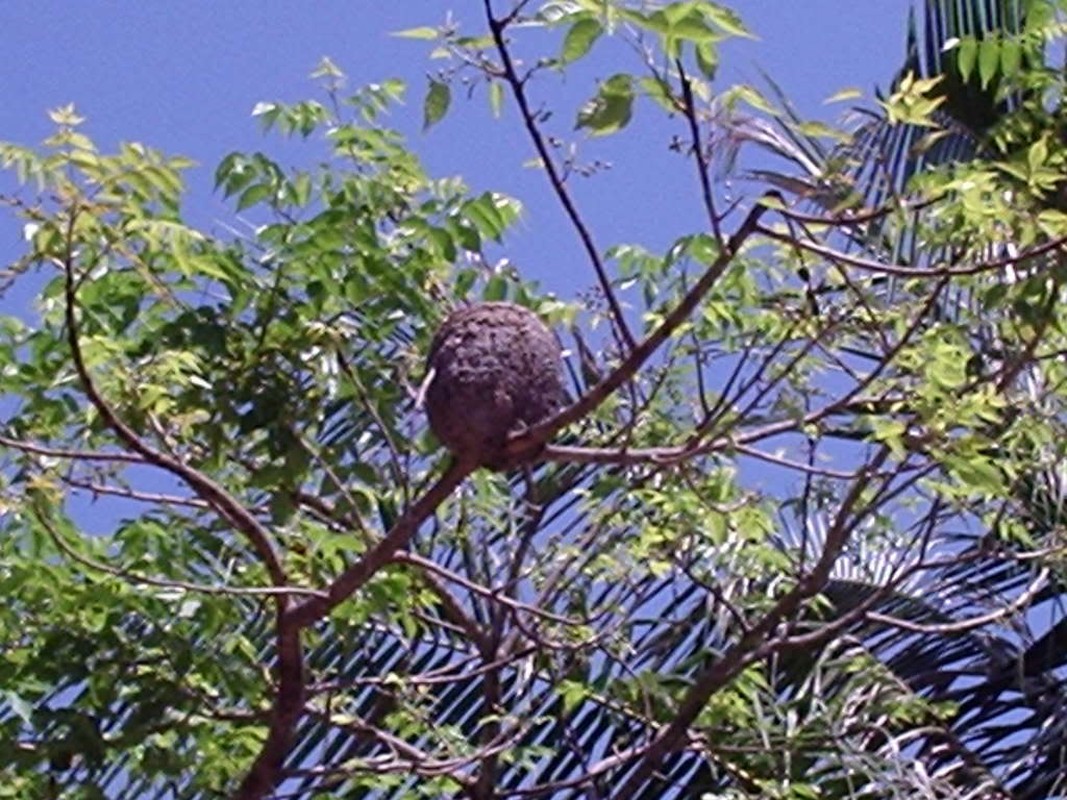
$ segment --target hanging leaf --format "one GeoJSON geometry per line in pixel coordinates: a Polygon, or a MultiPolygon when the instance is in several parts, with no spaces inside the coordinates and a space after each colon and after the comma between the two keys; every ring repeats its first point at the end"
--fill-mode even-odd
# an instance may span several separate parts
{"type": "Polygon", "coordinates": [[[1000,67],[1003,74],[1006,78],[1011,78],[1015,76],[1019,73],[1022,63],[1022,46],[1019,40],[1014,38],[1007,38],[1002,41],[1000,51],[1000,67]]]}
{"type": "Polygon", "coordinates": [[[992,37],[987,37],[980,42],[978,48],[978,66],[980,82],[983,89],[987,88],[997,74],[1001,59],[1000,38],[992,37]]]}
{"type": "Polygon", "coordinates": [[[451,92],[449,84],[439,81],[431,80],[429,88],[425,97],[423,109],[424,117],[423,130],[427,130],[441,120],[447,114],[451,101],[451,92]]]}
{"type": "Polygon", "coordinates": [[[975,68],[977,62],[978,52],[978,41],[973,37],[967,37],[960,40],[957,50],[957,64],[961,77],[966,84],[975,68]]]}
{"type": "Polygon", "coordinates": [[[492,81],[489,85],[488,92],[488,96],[491,112],[494,118],[499,118],[502,114],[504,99],[504,88],[501,82],[497,81],[492,81]]]}
{"type": "Polygon", "coordinates": [[[717,73],[719,61],[718,49],[713,41],[699,42],[695,47],[695,56],[698,67],[703,75],[710,80],[714,80],[717,73]]]}

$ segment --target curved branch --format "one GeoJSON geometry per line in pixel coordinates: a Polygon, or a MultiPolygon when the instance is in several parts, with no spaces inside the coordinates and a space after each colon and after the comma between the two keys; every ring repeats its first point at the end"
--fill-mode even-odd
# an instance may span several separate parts
{"type": "Polygon", "coordinates": [[[264,563],[275,586],[286,586],[287,579],[269,533],[255,517],[225,489],[203,473],[172,456],[150,446],[123,420],[98,391],[85,362],[80,343],[76,310],[76,291],[73,260],[73,229],[79,209],[72,206],[67,228],[66,244],[67,248],[62,264],[65,275],[65,318],[68,344],[75,369],[85,394],[108,428],[131,450],[146,462],[180,478],[193,489],[195,493],[248,538],[264,563]]]}
{"type": "Polygon", "coordinates": [[[1061,236],[1012,256],[988,261],[979,261],[967,267],[918,267],[905,264],[889,264],[847,254],[802,238],[780,232],[761,225],[756,225],[758,232],[772,239],[815,254],[832,262],[851,266],[874,274],[912,278],[944,278],[973,276],[1013,266],[1048,253],[1063,250],[1067,245],[1067,236],[1061,236]]]}
{"type": "MultiPolygon", "coordinates": [[[[65,279],[64,292],[67,339],[76,373],[87,397],[108,428],[131,450],[147,462],[180,478],[224,519],[246,536],[264,564],[275,587],[286,587],[288,582],[281,560],[274,547],[270,534],[254,515],[226,490],[206,475],[169,454],[158,450],[147,443],[123,420],[98,391],[86,364],[80,344],[76,305],[76,285],[74,273],[74,228],[79,209],[75,203],[70,209],[65,238],[66,249],[62,261],[65,279]]],[[[276,620],[276,652],[278,681],[267,740],[235,795],[241,800],[259,800],[277,785],[293,729],[302,715],[306,690],[304,679],[304,660],[299,627],[288,624],[285,613],[290,606],[290,596],[281,594],[274,597],[276,620]]]]}

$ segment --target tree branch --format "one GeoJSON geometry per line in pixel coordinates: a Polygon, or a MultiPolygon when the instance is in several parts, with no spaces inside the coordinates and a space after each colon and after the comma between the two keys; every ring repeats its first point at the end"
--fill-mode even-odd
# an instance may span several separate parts
{"type": "MultiPolygon", "coordinates": [[[[204,474],[170,455],[151,447],[123,420],[98,391],[85,362],[79,339],[76,305],[76,284],[74,272],[74,228],[79,209],[74,203],[70,209],[65,238],[66,249],[62,262],[65,278],[65,320],[71,357],[84,392],[109,429],[131,450],[143,457],[145,461],[182,479],[224,519],[248,538],[264,563],[274,587],[286,587],[288,583],[284,569],[268,532],[253,514],[224,489],[204,474]]],[[[292,731],[303,712],[305,691],[303,655],[299,628],[288,624],[285,614],[290,604],[289,595],[275,595],[277,667],[278,681],[267,740],[235,795],[240,800],[260,800],[278,783],[292,731]]]]}
{"type": "Polygon", "coordinates": [[[556,166],[544,137],[538,127],[526,93],[524,81],[518,74],[503,33],[515,15],[499,20],[493,13],[491,0],[484,0],[487,22],[503,67],[503,78],[510,88],[518,106],[523,122],[543,165],[553,189],[572,224],[595,270],[599,284],[611,311],[615,332],[624,353],[633,350],[635,341],[629,329],[596,246],[589,231],[576,207],[556,166]]]}
{"type": "Polygon", "coordinates": [[[333,581],[323,598],[315,598],[293,607],[287,616],[287,621],[301,629],[320,619],[364,585],[373,575],[392,560],[397,552],[406,546],[421,524],[462,482],[475,469],[473,465],[458,459],[453,461],[437,481],[405,511],[383,538],[333,581]]]}
{"type": "MultiPolygon", "coordinates": [[[[663,757],[673,750],[684,738],[690,726],[705,706],[712,695],[728,684],[759,656],[761,647],[779,624],[797,612],[804,603],[821,591],[828,578],[833,564],[844,547],[858,519],[852,512],[869,484],[869,476],[854,482],[848,494],[843,500],[832,525],[827,534],[822,554],[810,572],[795,583],[793,588],[779,599],[768,613],[753,625],[721,657],[695,677],[691,687],[685,694],[672,721],[658,731],[642,754],[638,763],[613,796],[623,798],[634,797],[663,757]]],[[[877,472],[891,454],[889,448],[883,445],[869,463],[865,471],[867,476],[877,472]]]]}
{"type": "Polygon", "coordinates": [[[693,149],[697,164],[702,198],[711,228],[718,243],[722,247],[723,239],[720,219],[715,207],[714,194],[708,174],[709,168],[703,147],[692,87],[681,60],[676,58],[675,62],[682,89],[683,109],[689,128],[693,143],[693,149]]]}
{"type": "MultiPolygon", "coordinates": [[[[759,220],[769,208],[761,202],[757,202],[715,260],[679,303],[665,318],[661,324],[627,354],[620,364],[604,379],[571,405],[552,417],[520,433],[512,435],[505,448],[506,455],[520,460],[524,455],[534,452],[561,428],[584,417],[598,407],[617,389],[634,376],[652,355],[689,316],[726,270],[744,243],[758,227],[759,220]]],[[[781,196],[776,192],[769,192],[764,197],[781,201],[781,196]]]]}
{"type": "Polygon", "coordinates": [[[90,461],[132,463],[143,463],[147,460],[140,454],[125,452],[105,452],[78,450],[63,448],[54,448],[0,435],[0,444],[25,453],[47,457],[61,458],[79,461],[90,461]]]}

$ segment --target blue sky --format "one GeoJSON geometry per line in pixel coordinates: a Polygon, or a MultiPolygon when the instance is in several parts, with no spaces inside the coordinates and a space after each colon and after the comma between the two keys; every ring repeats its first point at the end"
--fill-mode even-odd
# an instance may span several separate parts
{"type": "MultiPolygon", "coordinates": [[[[508,245],[508,255],[547,289],[565,296],[593,281],[572,233],[539,172],[521,167],[531,152],[512,111],[493,121],[483,97],[455,99],[450,117],[428,133],[421,133],[421,101],[428,76],[440,64],[427,60],[427,44],[390,37],[389,31],[441,22],[450,8],[471,32],[480,24],[481,3],[474,0],[333,1],[229,0],[219,3],[107,3],[96,0],[6,0],[0,7],[0,49],[3,53],[0,140],[35,143],[51,133],[46,110],[71,102],[89,119],[84,129],[106,151],[120,141],[138,141],[194,158],[201,166],[191,173],[186,209],[193,223],[219,232],[234,219],[229,205],[211,191],[211,176],[218,161],[231,150],[263,149],[287,163],[315,162],[323,152],[317,143],[284,147],[277,137],[265,137],[249,114],[257,100],[296,100],[315,96],[316,88],[307,76],[322,56],[328,56],[347,72],[353,85],[399,76],[411,86],[407,103],[387,123],[403,130],[434,176],[461,174],[476,190],[495,189],[515,195],[525,203],[528,215],[508,245]]],[[[885,85],[902,59],[908,0],[742,0],[734,5],[759,40],[734,42],[724,49],[721,82],[759,82],[761,68],[780,82],[804,114],[830,119],[842,109],[821,102],[841,87],[854,86],[869,94],[876,84],[885,85]]],[[[671,129],[648,107],[639,110],[633,129],[622,136],[593,141],[572,130],[573,113],[601,77],[639,65],[608,43],[562,79],[548,75],[535,88],[535,96],[558,109],[552,132],[580,141],[584,157],[609,160],[614,168],[593,179],[579,180],[573,188],[602,248],[624,241],[660,248],[679,235],[700,228],[691,168],[666,150],[671,129]]],[[[0,218],[0,261],[10,261],[21,249],[20,231],[9,216],[0,218]]],[[[25,295],[0,299],[0,311],[27,312],[25,295]]],[[[11,184],[0,177],[0,191],[11,184]]]]}
{"type": "MultiPolygon", "coordinates": [[[[494,121],[482,96],[467,101],[458,91],[449,117],[428,133],[421,132],[421,101],[428,77],[440,65],[428,60],[427,44],[388,36],[390,31],[442,22],[449,8],[473,32],[483,27],[478,0],[223,0],[219,2],[104,2],[100,0],[0,0],[0,140],[32,145],[53,131],[46,110],[72,102],[87,119],[84,130],[106,151],[121,141],[137,141],[197,160],[199,167],[190,172],[186,210],[193,223],[223,235],[234,219],[232,204],[211,191],[215,166],[229,151],[262,149],[291,165],[318,161],[325,151],[319,142],[284,145],[277,136],[264,136],[250,111],[261,100],[293,101],[318,96],[308,73],[327,55],[348,74],[352,86],[398,76],[410,85],[409,100],[386,121],[405,133],[434,176],[460,175],[477,191],[496,189],[518,197],[527,213],[503,251],[546,290],[567,297],[594,282],[593,274],[542,173],[521,166],[533,154],[512,109],[494,121]]],[[[843,108],[822,101],[843,87],[857,87],[869,100],[876,85],[886,86],[903,59],[909,0],[729,0],[758,38],[725,46],[720,83],[761,83],[761,70],[775,79],[804,115],[832,120],[843,108]]],[[[534,97],[557,110],[549,131],[581,143],[584,158],[611,161],[612,170],[574,183],[573,191],[601,249],[626,241],[661,250],[677,236],[703,229],[692,166],[668,151],[670,135],[682,127],[655,120],[653,108],[641,107],[631,129],[612,139],[590,140],[572,128],[575,108],[595,90],[596,79],[640,66],[621,49],[602,42],[593,56],[562,77],[546,74],[533,87],[534,97]]],[[[0,267],[20,255],[23,245],[19,223],[0,208],[0,267]]],[[[32,314],[30,284],[0,298],[0,314],[32,314]]],[[[0,174],[0,194],[12,190],[11,179],[0,174]]],[[[95,516],[93,526],[110,521],[95,516]]]]}
{"type": "MultiPolygon", "coordinates": [[[[352,87],[397,76],[410,85],[409,99],[386,122],[404,132],[434,177],[462,175],[475,191],[494,189],[518,197],[526,207],[524,219],[496,256],[506,256],[546,291],[568,299],[595,281],[576,237],[540,171],[521,166],[533,153],[513,109],[493,120],[484,95],[468,100],[458,91],[448,118],[424,134],[421,103],[429,75],[442,66],[428,59],[428,43],[390,37],[392,31],[442,22],[450,8],[469,33],[484,30],[477,0],[334,1],[229,0],[217,3],[106,3],[99,0],[4,0],[0,5],[1,86],[0,139],[33,145],[53,132],[46,110],[72,102],[87,119],[83,129],[106,152],[122,141],[137,141],[197,160],[200,166],[188,173],[187,217],[195,225],[223,236],[237,223],[231,204],[211,189],[215,166],[230,151],[263,149],[286,165],[318,163],[326,152],[320,141],[286,143],[275,135],[264,136],[250,112],[258,101],[322,97],[308,75],[325,55],[347,72],[352,87]]],[[[597,80],[619,71],[640,69],[630,50],[603,40],[591,56],[562,77],[546,74],[531,88],[535,100],[556,111],[547,131],[580,143],[583,160],[609,160],[612,169],[570,186],[601,250],[618,243],[636,243],[662,252],[676,237],[705,229],[691,163],[668,151],[670,137],[683,129],[650,105],[639,107],[631,127],[618,136],[593,140],[573,129],[574,111],[594,92],[597,80]]],[[[908,0],[743,0],[734,5],[758,39],[727,43],[719,83],[761,83],[760,70],[774,77],[805,115],[829,120],[844,110],[822,102],[842,87],[857,87],[867,95],[889,81],[903,58],[908,0]]],[[[0,313],[32,317],[35,280],[24,280],[0,299],[0,313]]],[[[20,223],[0,211],[0,265],[16,258],[24,248],[20,223]]],[[[0,193],[12,190],[11,177],[0,174],[0,193]]]]}

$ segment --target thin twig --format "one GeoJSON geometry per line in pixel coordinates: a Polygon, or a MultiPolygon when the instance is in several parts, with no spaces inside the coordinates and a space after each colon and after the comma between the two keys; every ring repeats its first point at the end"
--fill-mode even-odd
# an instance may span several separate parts
{"type": "MultiPolygon", "coordinates": [[[[630,379],[688,317],[729,266],[744,243],[757,228],[760,219],[768,207],[759,201],[752,209],[717,257],[701,277],[664,319],[657,328],[628,353],[619,365],[603,380],[583,395],[573,404],[554,416],[510,438],[504,450],[508,456],[519,456],[538,449],[559,429],[584,417],[602,404],[612,393],[630,379]]],[[[764,197],[780,199],[778,192],[770,192],[764,197]]]]}
{"type": "Polygon", "coordinates": [[[123,451],[117,452],[102,452],[50,447],[8,437],[0,434],[0,445],[34,455],[90,462],[91,461],[130,463],[145,463],[146,459],[140,454],[123,451]]]}
{"type": "Polygon", "coordinates": [[[950,623],[917,623],[887,614],[872,612],[867,615],[869,620],[912,632],[937,635],[959,633],[985,626],[1015,614],[1026,608],[1046,584],[1050,571],[1047,567],[1041,569],[1028,586],[1015,600],[1003,607],[985,614],[970,617],[950,623]]]}
{"type": "Polygon", "coordinates": [[[679,58],[675,62],[678,72],[682,90],[683,112],[688,123],[693,144],[693,149],[697,164],[702,198],[712,231],[719,246],[723,245],[721,221],[715,207],[714,195],[709,176],[709,167],[704,151],[691,83],[679,58]]]}
{"type": "Polygon", "coordinates": [[[493,12],[491,0],[484,0],[487,22],[503,67],[503,78],[510,88],[518,106],[526,129],[539,156],[553,189],[572,224],[595,270],[599,284],[612,313],[613,328],[620,340],[623,352],[629,352],[635,347],[635,341],[625,320],[624,315],[591,234],[577,209],[557,168],[545,139],[537,125],[536,116],[531,107],[526,93],[524,80],[518,75],[504,32],[514,17],[497,18],[493,12]]]}
{"type": "Polygon", "coordinates": [[[210,507],[204,500],[187,497],[142,491],[122,486],[116,486],[86,481],[67,476],[60,476],[61,481],[74,488],[87,491],[93,494],[95,498],[102,495],[119,497],[162,506],[193,508],[202,510],[210,507]]]}
{"type": "Polygon", "coordinates": [[[757,225],[756,230],[767,237],[816,254],[834,262],[844,264],[876,274],[912,278],[946,278],[977,275],[1016,265],[1062,248],[1067,244],[1067,236],[1059,237],[1012,256],[988,261],[979,261],[968,267],[920,267],[904,264],[889,264],[847,254],[805,239],[800,239],[765,226],[757,225]]]}

